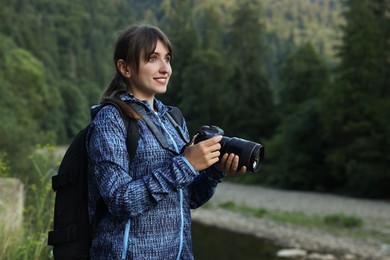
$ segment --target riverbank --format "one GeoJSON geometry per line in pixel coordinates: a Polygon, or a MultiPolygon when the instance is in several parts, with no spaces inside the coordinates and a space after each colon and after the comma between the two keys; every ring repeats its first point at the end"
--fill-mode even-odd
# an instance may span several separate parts
{"type": "Polygon", "coordinates": [[[272,189],[256,186],[251,186],[228,183],[220,183],[217,192],[208,205],[199,209],[193,210],[193,220],[204,224],[211,225],[237,232],[249,234],[262,238],[268,239],[283,248],[296,248],[305,250],[310,253],[331,254],[337,259],[390,259],[390,246],[384,237],[390,237],[390,203],[382,201],[362,200],[332,195],[307,192],[285,191],[272,189]],[[229,202],[248,207],[273,211],[294,212],[301,212],[308,215],[313,215],[343,214],[357,217],[363,220],[363,225],[360,229],[365,234],[360,236],[346,232],[337,233],[311,227],[272,220],[266,216],[258,217],[240,212],[228,210],[217,206],[229,202]]]}

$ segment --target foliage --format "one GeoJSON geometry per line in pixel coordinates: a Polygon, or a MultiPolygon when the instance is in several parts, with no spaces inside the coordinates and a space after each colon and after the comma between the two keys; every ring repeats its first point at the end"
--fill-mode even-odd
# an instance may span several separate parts
{"type": "Polygon", "coordinates": [[[36,151],[30,156],[31,170],[31,176],[26,193],[26,203],[24,211],[24,221],[22,230],[15,233],[4,233],[4,230],[0,230],[0,243],[3,247],[0,247],[2,258],[7,259],[48,259],[52,258],[51,253],[51,248],[47,246],[47,233],[52,225],[54,194],[51,189],[51,177],[59,162],[54,158],[53,147],[47,146],[43,147],[38,147],[36,151]]]}
{"type": "Polygon", "coordinates": [[[219,53],[210,49],[206,50],[200,50],[193,53],[192,63],[187,66],[183,73],[183,79],[181,90],[181,94],[182,96],[180,106],[186,115],[190,115],[186,117],[190,132],[194,134],[199,130],[200,126],[204,124],[211,124],[218,125],[226,130],[228,126],[221,116],[230,105],[227,100],[222,99],[227,88],[227,81],[223,73],[228,71],[224,57],[219,53]],[[192,87],[196,85],[196,90],[192,87]],[[215,98],[218,96],[222,98],[215,98]]]}
{"type": "Polygon", "coordinates": [[[31,151],[33,144],[44,137],[40,132],[39,122],[40,116],[44,116],[46,112],[45,109],[50,102],[46,94],[48,90],[44,80],[45,74],[43,64],[38,60],[29,52],[23,49],[15,47],[14,42],[10,38],[0,34],[1,41],[0,46],[0,58],[2,62],[0,64],[0,90],[2,94],[0,97],[0,104],[1,108],[0,113],[1,122],[0,127],[0,133],[1,137],[0,142],[1,151],[5,159],[9,162],[9,166],[13,169],[20,169],[25,165],[24,161],[18,159],[23,158],[31,151]]]}
{"type": "Polygon", "coordinates": [[[239,206],[234,203],[235,202],[230,201],[226,201],[218,205],[220,207],[229,210],[237,212],[240,212],[252,215],[258,217],[262,217],[269,213],[266,209],[262,208],[253,208],[246,206],[241,205],[239,206]]]}
{"type": "Polygon", "coordinates": [[[332,215],[328,215],[324,216],[323,220],[325,224],[341,228],[352,228],[361,227],[363,223],[362,219],[359,218],[355,216],[347,216],[343,214],[330,214],[332,215]]]}
{"type": "Polygon", "coordinates": [[[218,207],[231,211],[253,216],[261,218],[268,218],[278,222],[287,223],[305,226],[313,228],[318,228],[329,231],[336,232],[339,228],[346,229],[355,229],[362,228],[364,221],[359,217],[351,215],[347,215],[340,213],[333,214],[327,215],[320,217],[316,215],[311,215],[301,212],[291,212],[275,210],[269,210],[262,208],[255,208],[244,205],[238,205],[232,201],[226,201],[219,204],[218,207]],[[329,230],[330,227],[333,230],[329,230]]]}
{"type": "Polygon", "coordinates": [[[1,153],[0,154],[0,178],[3,177],[8,177],[9,175],[9,168],[8,164],[5,159],[5,155],[1,153]]]}
{"type": "Polygon", "coordinates": [[[326,191],[334,188],[335,182],[330,175],[327,174],[323,159],[326,153],[322,138],[323,132],[323,127],[322,123],[319,119],[319,108],[318,101],[323,90],[329,83],[329,70],[327,66],[319,55],[314,49],[311,44],[307,43],[296,50],[286,61],[283,67],[281,78],[283,85],[279,94],[280,103],[278,109],[281,120],[277,133],[274,137],[270,145],[271,147],[267,156],[273,166],[269,169],[264,170],[270,173],[264,177],[266,183],[289,189],[310,190],[326,191]]]}
{"type": "Polygon", "coordinates": [[[343,44],[339,50],[340,63],[335,73],[336,77],[335,82],[326,89],[322,103],[321,116],[325,129],[324,135],[326,144],[328,148],[325,159],[330,168],[331,174],[337,177],[342,183],[344,192],[355,195],[375,198],[382,197],[390,197],[388,184],[390,177],[389,165],[390,159],[388,149],[390,140],[385,134],[390,126],[390,122],[386,111],[390,108],[389,81],[383,70],[389,71],[389,32],[388,27],[389,17],[384,14],[390,7],[388,1],[366,1],[358,0],[346,2],[348,8],[345,14],[347,22],[344,31],[343,44]]]}
{"type": "Polygon", "coordinates": [[[314,99],[318,98],[326,86],[327,87],[330,83],[330,71],[324,59],[316,50],[310,42],[302,45],[286,59],[282,67],[280,80],[282,84],[279,93],[279,107],[283,116],[289,115],[298,109],[301,104],[314,99]]]}
{"type": "Polygon", "coordinates": [[[193,20],[189,19],[193,8],[193,1],[185,1],[176,0],[172,1],[163,1],[161,8],[163,15],[160,22],[160,26],[168,35],[173,46],[173,55],[172,66],[174,70],[170,80],[169,88],[166,94],[160,97],[167,104],[177,105],[180,103],[181,99],[180,95],[182,86],[185,79],[183,74],[185,69],[192,64],[192,58],[194,50],[196,50],[198,46],[198,38],[195,26],[193,20]]]}
{"type": "Polygon", "coordinates": [[[181,106],[192,135],[204,124],[214,124],[223,128],[227,136],[236,136],[265,144],[266,160],[260,174],[246,177],[245,181],[287,188],[342,192],[351,195],[380,198],[389,197],[389,141],[387,137],[390,127],[387,112],[389,108],[389,78],[386,74],[389,70],[389,2],[381,0],[369,1],[362,0],[348,1],[326,0],[321,1],[225,0],[114,1],[98,0],[93,2],[85,0],[63,1],[36,0],[31,2],[0,0],[0,90],[2,94],[0,98],[0,153],[9,166],[9,174],[27,178],[27,155],[33,151],[36,143],[54,142],[58,144],[67,143],[89,120],[89,107],[96,102],[113,75],[112,50],[117,32],[126,25],[136,22],[152,23],[162,28],[170,38],[174,47],[173,72],[167,94],[160,97],[166,104],[181,106]]]}
{"type": "Polygon", "coordinates": [[[273,97],[267,78],[264,73],[264,68],[262,60],[265,51],[263,39],[264,35],[264,30],[259,19],[258,15],[261,9],[259,1],[254,1],[248,0],[239,2],[232,15],[232,21],[228,35],[228,55],[233,66],[233,72],[229,79],[230,85],[230,89],[225,91],[229,93],[230,99],[230,107],[226,108],[231,112],[226,115],[226,120],[231,123],[231,135],[238,135],[244,138],[258,141],[261,138],[267,138],[271,136],[276,125],[273,97]],[[246,28],[245,32],[242,28],[246,28]]]}

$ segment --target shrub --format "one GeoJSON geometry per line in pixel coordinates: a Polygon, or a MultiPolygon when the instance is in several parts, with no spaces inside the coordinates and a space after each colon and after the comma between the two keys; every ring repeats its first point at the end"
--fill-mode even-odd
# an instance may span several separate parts
{"type": "Polygon", "coordinates": [[[53,155],[53,149],[49,147],[41,147],[36,149],[34,153],[30,156],[31,169],[28,182],[26,196],[26,203],[24,207],[25,214],[23,224],[23,228],[15,234],[6,233],[4,228],[0,227],[0,254],[2,259],[52,259],[51,248],[47,246],[47,233],[52,225],[54,195],[51,189],[51,177],[58,164],[53,155]]]}
{"type": "Polygon", "coordinates": [[[235,203],[231,201],[228,201],[224,202],[218,205],[222,208],[230,210],[235,210],[237,207],[235,203]]]}
{"type": "Polygon", "coordinates": [[[363,224],[363,220],[358,217],[354,216],[349,216],[342,214],[330,214],[332,215],[327,215],[323,218],[323,222],[328,225],[343,228],[352,228],[361,227],[363,224]]]}

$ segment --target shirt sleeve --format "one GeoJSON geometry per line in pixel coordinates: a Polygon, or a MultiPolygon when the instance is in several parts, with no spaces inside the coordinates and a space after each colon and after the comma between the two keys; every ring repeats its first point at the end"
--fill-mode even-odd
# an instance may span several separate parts
{"type": "MultiPolygon", "coordinates": [[[[224,173],[217,169],[216,165],[214,165],[202,171],[195,177],[193,182],[189,185],[190,199],[190,207],[193,209],[200,207],[204,204],[215,194],[216,190],[217,184],[221,182],[224,177],[224,173]]],[[[188,134],[188,130],[184,121],[182,126],[185,132],[188,134]]]]}
{"type": "Polygon", "coordinates": [[[176,192],[179,187],[185,187],[191,184],[195,178],[197,174],[187,163],[182,156],[177,156],[173,157],[163,165],[156,170],[139,179],[134,179],[128,174],[129,164],[129,159],[126,144],[127,131],[118,111],[113,106],[105,106],[98,114],[92,123],[89,132],[89,138],[87,144],[90,173],[101,196],[104,200],[111,214],[118,216],[134,217],[147,211],[171,192],[176,192]]]}
{"type": "Polygon", "coordinates": [[[211,197],[215,194],[216,190],[217,184],[221,182],[224,176],[224,172],[220,171],[214,165],[201,172],[195,179],[190,186],[190,194],[191,198],[190,207],[193,209],[197,208],[201,206],[211,199],[211,197]]]}

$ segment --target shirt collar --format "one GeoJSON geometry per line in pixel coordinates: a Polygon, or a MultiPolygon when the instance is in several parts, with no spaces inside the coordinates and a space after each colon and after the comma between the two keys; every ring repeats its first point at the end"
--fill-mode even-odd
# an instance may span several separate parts
{"type": "MultiPolygon", "coordinates": [[[[143,106],[148,113],[154,113],[154,109],[152,109],[147,100],[140,100],[136,98],[130,93],[124,93],[120,95],[120,99],[126,102],[134,102],[143,106]]],[[[170,108],[165,105],[159,100],[155,98],[154,99],[154,107],[158,114],[161,116],[165,115],[169,110],[170,108]]]]}

